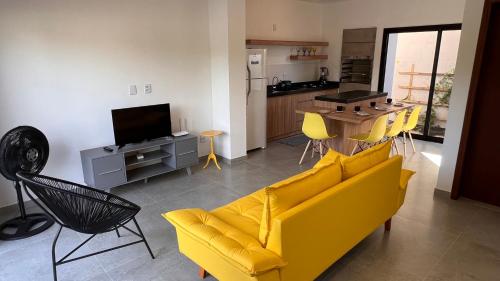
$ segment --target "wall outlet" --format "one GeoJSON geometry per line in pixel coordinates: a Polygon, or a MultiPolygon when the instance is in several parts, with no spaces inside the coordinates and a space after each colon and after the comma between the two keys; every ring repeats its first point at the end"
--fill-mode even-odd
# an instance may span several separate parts
{"type": "Polygon", "coordinates": [[[135,85],[130,85],[129,88],[129,95],[137,95],[137,86],[135,85]]]}
{"type": "Polygon", "coordinates": [[[199,138],[200,142],[201,143],[206,143],[207,141],[207,137],[203,136],[200,136],[200,140],[199,138]]]}
{"type": "Polygon", "coordinates": [[[277,25],[275,24],[273,24],[273,32],[276,32],[277,30],[277,25]]]}
{"type": "Polygon", "coordinates": [[[145,84],[144,89],[144,94],[151,94],[152,92],[152,84],[145,84]]]}

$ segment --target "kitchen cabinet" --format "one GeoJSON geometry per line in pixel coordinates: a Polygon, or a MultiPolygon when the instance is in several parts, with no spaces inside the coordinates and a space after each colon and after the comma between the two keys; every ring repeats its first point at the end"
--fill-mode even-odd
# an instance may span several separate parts
{"type": "Polygon", "coordinates": [[[357,29],[345,29],[343,33],[343,42],[346,43],[374,43],[376,39],[376,28],[361,28],[357,29]]]}
{"type": "Polygon", "coordinates": [[[301,133],[302,124],[304,115],[295,113],[298,108],[312,107],[315,96],[327,94],[332,91],[337,92],[337,88],[333,90],[329,90],[303,93],[272,97],[268,97],[267,104],[267,142],[273,141],[301,133]]]}
{"type": "Polygon", "coordinates": [[[247,45],[256,45],[277,46],[319,46],[317,47],[324,46],[329,46],[329,42],[323,41],[294,41],[276,40],[272,40],[252,39],[247,39],[246,42],[247,45]]]}
{"type": "Polygon", "coordinates": [[[285,96],[273,97],[267,99],[267,140],[270,141],[278,139],[290,133],[291,129],[291,125],[293,122],[291,119],[294,114],[292,106],[292,99],[290,94],[285,96]]]}

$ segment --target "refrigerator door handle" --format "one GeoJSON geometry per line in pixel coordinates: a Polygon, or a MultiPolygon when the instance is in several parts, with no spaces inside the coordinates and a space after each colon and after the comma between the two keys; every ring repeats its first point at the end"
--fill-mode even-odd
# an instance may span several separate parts
{"type": "Polygon", "coordinates": [[[246,98],[246,103],[248,106],[249,96],[251,92],[251,71],[248,65],[247,65],[248,81],[247,79],[248,83],[248,86],[246,98]]]}

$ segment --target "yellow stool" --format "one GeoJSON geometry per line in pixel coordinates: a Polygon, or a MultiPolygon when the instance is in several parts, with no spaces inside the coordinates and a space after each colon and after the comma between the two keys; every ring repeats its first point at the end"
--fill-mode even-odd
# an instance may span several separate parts
{"type": "MultiPolygon", "coordinates": [[[[299,162],[299,165],[302,164],[303,160],[308,149],[310,145],[313,141],[319,141],[320,151],[320,158],[324,157],[323,156],[323,145],[322,141],[332,138],[336,137],[336,135],[329,135],[327,128],[321,115],[317,113],[306,112],[305,115],[302,127],[302,132],[310,139],[307,144],[303,154],[299,162]]],[[[313,146],[312,157],[314,154],[314,148],[313,146]]]]}
{"type": "Polygon", "coordinates": [[[365,149],[362,146],[363,142],[369,146],[374,145],[379,142],[382,141],[385,135],[387,128],[388,115],[383,115],[378,117],[374,123],[369,133],[361,134],[349,137],[348,139],[353,140],[358,142],[351,153],[351,157],[355,153],[357,148],[359,147],[361,151],[365,149]]]}
{"type": "Polygon", "coordinates": [[[396,140],[401,132],[403,131],[403,128],[407,111],[406,109],[400,112],[399,112],[394,121],[391,127],[387,129],[385,136],[386,137],[392,142],[391,147],[392,145],[391,150],[395,148],[397,154],[399,154],[399,150],[397,145],[396,140]]]}
{"type": "Polygon", "coordinates": [[[404,152],[404,156],[406,156],[406,134],[408,134],[413,150],[414,154],[416,151],[415,147],[411,133],[411,130],[415,129],[417,125],[420,112],[422,108],[421,106],[416,106],[413,110],[408,118],[407,122],[403,127],[403,134],[404,152]]]}
{"type": "Polygon", "coordinates": [[[202,136],[210,138],[210,153],[208,156],[207,161],[204,167],[202,168],[206,168],[209,164],[211,159],[213,161],[219,170],[221,170],[221,168],[218,163],[216,156],[214,152],[214,137],[220,135],[224,133],[222,131],[214,130],[209,130],[211,131],[207,131],[201,132],[201,134],[202,136]]]}

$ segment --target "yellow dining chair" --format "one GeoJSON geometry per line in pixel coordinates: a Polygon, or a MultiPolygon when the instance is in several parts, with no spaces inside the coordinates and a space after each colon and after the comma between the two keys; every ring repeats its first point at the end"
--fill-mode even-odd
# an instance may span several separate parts
{"type": "Polygon", "coordinates": [[[415,129],[417,125],[419,116],[422,108],[421,106],[416,106],[410,114],[406,123],[403,127],[403,138],[404,152],[404,156],[406,156],[406,134],[408,134],[414,153],[416,151],[415,147],[411,133],[411,130],[415,129]]]}
{"type": "MultiPolygon", "coordinates": [[[[323,141],[337,136],[335,135],[329,135],[324,121],[321,115],[317,113],[306,112],[304,118],[302,128],[302,132],[310,139],[307,144],[303,154],[299,162],[299,166],[302,163],[306,153],[310,145],[314,141],[319,141],[320,151],[320,156],[322,159],[323,153],[323,141]]],[[[314,152],[314,146],[313,149],[313,154],[314,152]]]]}
{"type": "Polygon", "coordinates": [[[350,140],[358,141],[357,142],[351,154],[351,157],[359,146],[360,150],[365,150],[362,146],[363,143],[367,144],[370,146],[382,141],[385,135],[387,127],[388,115],[386,114],[377,118],[371,129],[369,133],[361,134],[349,137],[350,140]]]}
{"type": "Polygon", "coordinates": [[[399,154],[399,150],[396,141],[399,135],[403,130],[404,123],[407,110],[402,110],[404,111],[399,112],[396,117],[390,128],[389,127],[386,131],[385,136],[386,137],[391,140],[392,144],[391,145],[391,150],[395,149],[396,153],[399,154]]]}

